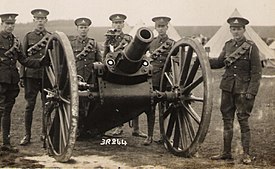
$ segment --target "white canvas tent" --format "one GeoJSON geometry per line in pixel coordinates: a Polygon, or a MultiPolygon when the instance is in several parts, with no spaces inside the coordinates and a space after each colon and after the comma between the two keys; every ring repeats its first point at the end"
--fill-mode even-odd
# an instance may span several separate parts
{"type": "Polygon", "coordinates": [[[269,45],[269,49],[270,48],[273,50],[275,50],[275,41],[274,41],[269,45]]]}
{"type": "Polygon", "coordinates": [[[133,38],[136,34],[138,29],[142,27],[145,27],[146,26],[144,22],[141,20],[139,20],[131,30],[128,34],[132,36],[133,38]]]}
{"type": "MultiPolygon", "coordinates": [[[[181,38],[181,37],[178,33],[176,29],[170,24],[172,23],[168,23],[168,28],[167,33],[168,37],[176,41],[180,40],[181,38]]],[[[153,32],[155,37],[159,35],[158,34],[156,30],[155,31],[155,28],[153,32]]]]}
{"type": "Polygon", "coordinates": [[[124,24],[123,32],[125,33],[129,33],[131,30],[132,29],[130,25],[126,22],[124,24]]]}
{"type": "MultiPolygon", "coordinates": [[[[262,61],[265,66],[270,67],[275,67],[275,52],[273,52],[259,36],[248,24],[246,27],[245,37],[250,40],[251,40],[256,44],[259,49],[260,56],[262,61]]],[[[206,48],[210,49],[209,53],[209,57],[218,57],[226,41],[227,41],[233,38],[230,32],[229,24],[225,22],[221,27],[211,39],[206,43],[205,48],[206,48]]],[[[241,16],[238,10],[236,9],[235,9],[231,16],[241,16]]]]}

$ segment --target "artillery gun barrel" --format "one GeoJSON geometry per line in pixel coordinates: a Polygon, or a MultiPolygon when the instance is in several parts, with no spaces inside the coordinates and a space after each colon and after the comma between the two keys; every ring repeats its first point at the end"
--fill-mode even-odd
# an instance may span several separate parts
{"type": "Polygon", "coordinates": [[[120,57],[117,64],[118,69],[126,73],[134,73],[138,71],[142,64],[144,54],[148,48],[149,44],[152,42],[153,38],[154,38],[153,33],[149,28],[143,27],[141,28],[139,28],[134,38],[127,47],[123,50],[122,55],[123,56],[122,58],[120,57]]]}

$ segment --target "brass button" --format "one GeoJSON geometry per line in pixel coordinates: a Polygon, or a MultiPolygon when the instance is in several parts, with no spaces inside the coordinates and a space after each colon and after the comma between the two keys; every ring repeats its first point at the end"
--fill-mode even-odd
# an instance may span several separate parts
{"type": "Polygon", "coordinates": [[[238,66],[234,66],[235,70],[237,67],[238,66]]]}
{"type": "Polygon", "coordinates": [[[236,74],[233,74],[234,77],[236,77],[236,74]]]}

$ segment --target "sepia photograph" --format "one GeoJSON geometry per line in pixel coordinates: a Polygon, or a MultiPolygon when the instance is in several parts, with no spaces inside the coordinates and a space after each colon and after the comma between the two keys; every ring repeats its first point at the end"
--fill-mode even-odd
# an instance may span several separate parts
{"type": "Polygon", "coordinates": [[[81,168],[112,169],[148,168],[153,169],[246,169],[263,168],[268,169],[275,168],[275,1],[271,0],[141,0],[41,0],[0,0],[0,158],[0,168],[81,168]]]}

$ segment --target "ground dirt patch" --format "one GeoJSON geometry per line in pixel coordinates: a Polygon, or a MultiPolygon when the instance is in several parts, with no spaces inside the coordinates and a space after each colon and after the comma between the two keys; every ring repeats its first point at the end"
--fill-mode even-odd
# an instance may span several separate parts
{"type": "MultiPolygon", "coordinates": [[[[221,115],[219,111],[220,97],[219,82],[223,70],[213,71],[214,79],[214,102],[212,116],[209,131],[196,157],[186,159],[186,158],[177,157],[171,154],[161,145],[154,143],[150,146],[142,146],[143,139],[134,137],[131,134],[132,129],[126,123],[123,127],[124,131],[121,139],[127,140],[127,145],[110,145],[100,146],[101,140],[91,139],[76,143],[71,163],[69,163],[69,167],[80,167],[87,165],[92,168],[116,168],[120,166],[123,168],[140,168],[141,166],[145,168],[176,168],[180,169],[185,168],[189,169],[208,168],[275,168],[275,102],[275,92],[274,87],[275,79],[271,78],[267,79],[263,79],[261,85],[250,120],[252,135],[251,152],[256,157],[251,166],[247,166],[240,164],[239,159],[241,152],[240,135],[238,123],[235,121],[235,129],[233,145],[233,153],[236,161],[230,163],[209,161],[209,157],[220,152],[222,140],[222,126],[221,115]],[[111,165],[106,165],[107,160],[111,165]],[[102,162],[96,158],[103,159],[102,162]]],[[[32,144],[26,147],[19,147],[20,140],[24,135],[24,108],[25,102],[23,98],[23,88],[18,96],[12,115],[12,121],[11,138],[12,144],[18,147],[20,151],[16,154],[0,153],[0,167],[26,167],[30,168],[41,167],[68,167],[66,164],[54,162],[46,156],[47,150],[42,149],[42,144],[40,140],[41,128],[41,103],[39,100],[34,113],[33,127],[32,144]]],[[[141,130],[146,132],[146,120],[145,115],[141,115],[140,120],[141,130]]],[[[156,126],[154,138],[156,141],[159,137],[158,119],[156,119],[156,126]]],[[[272,74],[272,70],[263,70],[267,73],[272,74]]]]}

